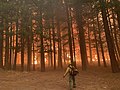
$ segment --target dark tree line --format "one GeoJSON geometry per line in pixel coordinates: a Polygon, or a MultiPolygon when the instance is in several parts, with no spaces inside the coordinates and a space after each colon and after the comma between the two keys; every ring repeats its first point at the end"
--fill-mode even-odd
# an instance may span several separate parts
{"type": "Polygon", "coordinates": [[[1,0],[0,5],[0,67],[8,70],[11,69],[15,70],[20,68],[22,71],[26,70],[30,71],[31,70],[35,70],[37,66],[44,72],[47,67],[52,67],[53,69],[62,68],[69,62],[71,62],[77,66],[82,66],[82,70],[86,70],[94,61],[96,59],[98,66],[102,66],[102,63],[106,68],[108,65],[108,58],[110,61],[112,72],[119,72],[120,60],[120,4],[119,0],[1,0]],[[78,61],[81,62],[82,63],[78,63],[78,61]]]}

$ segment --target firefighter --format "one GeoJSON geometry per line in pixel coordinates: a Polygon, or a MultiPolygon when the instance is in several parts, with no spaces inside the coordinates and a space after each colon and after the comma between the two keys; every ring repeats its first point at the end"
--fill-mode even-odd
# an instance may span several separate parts
{"type": "Polygon", "coordinates": [[[63,76],[63,78],[65,78],[67,74],[69,78],[69,86],[70,90],[72,90],[72,88],[76,88],[75,77],[75,76],[76,75],[72,74],[73,70],[73,68],[75,68],[73,64],[70,63],[67,68],[63,76]]]}

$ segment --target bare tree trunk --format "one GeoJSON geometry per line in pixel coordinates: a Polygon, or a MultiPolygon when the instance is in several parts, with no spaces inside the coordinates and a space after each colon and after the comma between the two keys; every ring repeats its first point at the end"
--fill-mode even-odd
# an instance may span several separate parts
{"type": "Polygon", "coordinates": [[[66,4],[66,8],[67,18],[68,30],[68,40],[70,53],[70,59],[72,64],[74,64],[73,61],[73,53],[72,44],[72,40],[71,33],[72,35],[71,30],[71,26],[70,13],[70,8],[68,4],[66,4]]]}
{"type": "Polygon", "coordinates": [[[71,35],[73,47],[73,57],[74,55],[73,60],[75,68],[76,66],[76,55],[75,50],[76,52],[75,48],[75,44],[74,33],[72,25],[73,23],[73,18],[71,14],[72,10],[71,12],[71,7],[70,10],[70,18],[71,30],[71,35]]]}
{"type": "Polygon", "coordinates": [[[95,42],[95,44],[97,55],[98,62],[98,66],[101,66],[100,59],[100,57],[98,47],[97,35],[95,34],[97,34],[96,31],[94,24],[94,19],[93,22],[93,30],[95,42]]]}
{"type": "Polygon", "coordinates": [[[55,40],[55,31],[54,22],[54,18],[52,16],[52,30],[53,34],[52,32],[53,36],[53,51],[54,63],[54,69],[56,69],[56,50],[55,43],[56,45],[55,40]]]}
{"type": "MultiPolygon", "coordinates": [[[[3,23],[3,19],[1,19],[0,26],[0,68],[3,68],[3,32],[4,28],[2,27],[4,27],[3,23]]],[[[2,17],[1,16],[1,18],[2,18],[2,17]]]]}
{"type": "Polygon", "coordinates": [[[32,45],[33,45],[33,69],[35,72],[35,51],[34,46],[35,48],[34,43],[34,41],[32,45]]]}
{"type": "Polygon", "coordinates": [[[78,6],[75,6],[76,18],[77,23],[78,27],[78,32],[79,32],[78,36],[79,34],[79,39],[80,51],[82,63],[82,70],[86,70],[87,68],[87,55],[86,48],[85,39],[83,26],[82,19],[82,6],[81,8],[82,5],[80,1],[78,0],[77,0],[76,5],[78,6]]]}
{"type": "MultiPolygon", "coordinates": [[[[27,55],[28,53],[27,57],[28,56],[27,69],[29,72],[31,69],[31,62],[32,56],[31,58],[32,54],[32,43],[31,38],[32,40],[31,35],[31,33],[28,37],[27,35],[27,55]]],[[[28,29],[28,31],[29,31],[29,30],[28,29]]]]}
{"type": "Polygon", "coordinates": [[[12,44],[12,34],[13,36],[12,27],[12,23],[11,21],[10,33],[10,60],[9,64],[11,64],[9,66],[11,70],[11,65],[12,57],[12,53],[13,49],[12,44]]]}
{"type": "Polygon", "coordinates": [[[52,41],[51,36],[52,38],[51,34],[51,30],[49,30],[50,43],[50,57],[51,67],[53,67],[53,63],[52,50],[52,41]]]}
{"type": "Polygon", "coordinates": [[[15,54],[14,61],[13,70],[16,70],[16,65],[17,59],[18,47],[18,20],[16,20],[16,43],[15,50],[15,54]]]}
{"type": "Polygon", "coordinates": [[[88,24],[88,34],[89,47],[89,53],[90,59],[90,63],[92,63],[92,49],[91,44],[90,33],[90,29],[89,28],[90,28],[88,24]]]}
{"type": "Polygon", "coordinates": [[[41,49],[40,47],[41,57],[41,72],[44,72],[45,70],[45,63],[44,56],[45,58],[44,53],[44,44],[43,31],[42,18],[42,12],[40,12],[40,16],[41,14],[40,19],[40,36],[41,44],[40,42],[41,49]]]}
{"type": "Polygon", "coordinates": [[[25,44],[24,39],[24,34],[23,36],[24,33],[22,29],[21,38],[21,70],[24,71],[24,42],[25,44]]]}
{"type": "Polygon", "coordinates": [[[9,31],[8,22],[6,20],[5,25],[5,29],[6,33],[5,31],[6,36],[4,37],[6,37],[5,40],[5,68],[8,69],[9,69],[8,65],[9,67],[8,63],[9,65],[9,31]]]}
{"type": "Polygon", "coordinates": [[[62,68],[62,51],[61,42],[61,38],[60,25],[59,20],[57,20],[57,24],[58,36],[58,67],[61,68],[62,68]]]}
{"type": "Polygon", "coordinates": [[[64,65],[66,65],[66,57],[65,46],[63,44],[63,53],[64,65]]]}
{"type": "Polygon", "coordinates": [[[104,65],[104,67],[107,67],[107,64],[106,64],[104,52],[103,45],[101,37],[101,33],[99,23],[99,18],[97,14],[97,19],[98,27],[99,39],[101,49],[102,57],[104,65]]]}

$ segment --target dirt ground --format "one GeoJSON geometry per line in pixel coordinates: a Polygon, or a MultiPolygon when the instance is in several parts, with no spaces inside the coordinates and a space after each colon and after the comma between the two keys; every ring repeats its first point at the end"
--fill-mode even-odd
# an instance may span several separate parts
{"type": "MultiPolygon", "coordinates": [[[[68,77],[63,78],[63,76],[65,69],[63,70],[46,70],[46,72],[34,71],[29,72],[9,71],[0,70],[0,90],[69,90],[68,85],[68,77]]],[[[81,70],[81,68],[79,68],[79,75],[76,76],[76,82],[77,86],[76,89],[72,89],[75,90],[120,90],[120,73],[111,73],[111,72],[110,68],[94,67],[96,68],[91,67],[91,68],[86,71],[86,72],[81,70]]]]}

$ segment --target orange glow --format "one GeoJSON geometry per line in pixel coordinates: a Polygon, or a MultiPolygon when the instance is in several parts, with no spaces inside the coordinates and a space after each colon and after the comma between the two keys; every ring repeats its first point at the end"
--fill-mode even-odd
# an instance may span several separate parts
{"type": "Polygon", "coordinates": [[[97,55],[95,55],[95,59],[97,60],[97,55]]]}
{"type": "Polygon", "coordinates": [[[92,61],[95,61],[95,59],[92,59],[92,61]]]}
{"type": "Polygon", "coordinates": [[[37,57],[36,55],[33,62],[33,64],[37,65],[35,64],[38,64],[37,57]]]}
{"type": "Polygon", "coordinates": [[[47,59],[45,57],[45,62],[47,62],[47,59]]]}
{"type": "Polygon", "coordinates": [[[33,64],[37,64],[37,60],[33,62],[35,63],[33,64]]]}

